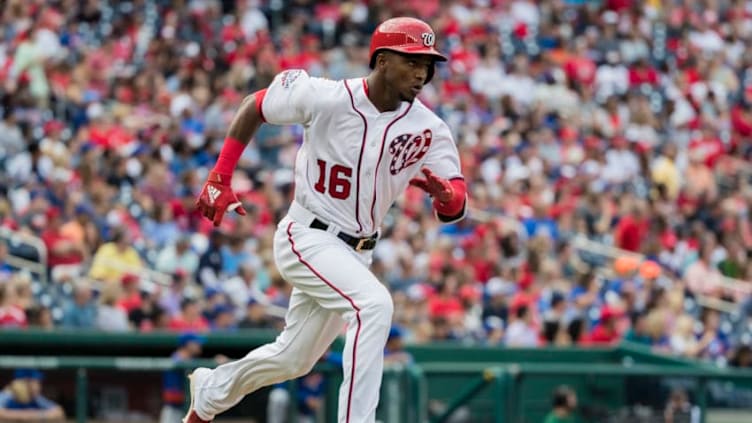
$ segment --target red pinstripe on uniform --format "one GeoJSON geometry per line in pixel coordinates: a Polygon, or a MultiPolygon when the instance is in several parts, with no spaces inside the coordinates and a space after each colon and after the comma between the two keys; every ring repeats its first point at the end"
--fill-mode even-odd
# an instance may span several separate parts
{"type": "Polygon", "coordinates": [[[359,191],[360,185],[359,183],[360,179],[361,165],[364,151],[366,144],[367,132],[368,128],[367,121],[363,113],[356,108],[352,92],[346,80],[344,80],[344,85],[349,95],[352,108],[362,119],[364,126],[362,141],[356,172],[356,186],[355,209],[356,220],[359,228],[358,233],[362,232],[363,228],[359,218],[359,197],[360,199],[359,191]]]}
{"type": "MultiPolygon", "coordinates": [[[[403,113],[398,116],[387,125],[383,133],[380,153],[377,162],[374,174],[374,180],[372,202],[371,206],[370,215],[372,223],[372,233],[376,232],[376,226],[374,214],[374,210],[375,206],[377,190],[378,172],[381,160],[383,155],[385,142],[388,132],[392,125],[405,116],[411,109],[413,103],[411,102],[403,113]]],[[[367,87],[367,85],[364,78],[364,87],[367,87]]]]}
{"type": "Polygon", "coordinates": [[[255,103],[256,109],[262,121],[262,122],[266,122],[266,119],[263,114],[262,103],[263,105],[263,100],[267,91],[267,89],[263,89],[254,93],[255,103]]]}
{"type": "Polygon", "coordinates": [[[298,258],[299,262],[306,266],[314,274],[342,297],[348,301],[356,312],[357,326],[356,333],[354,338],[352,358],[351,379],[346,410],[346,422],[350,423],[350,412],[351,408],[353,387],[355,383],[356,356],[356,352],[359,335],[361,328],[360,309],[351,298],[335,286],[314,268],[311,264],[306,261],[296,249],[294,241],[292,237],[291,229],[294,222],[290,222],[287,227],[288,241],[289,241],[293,252],[298,258]]]}

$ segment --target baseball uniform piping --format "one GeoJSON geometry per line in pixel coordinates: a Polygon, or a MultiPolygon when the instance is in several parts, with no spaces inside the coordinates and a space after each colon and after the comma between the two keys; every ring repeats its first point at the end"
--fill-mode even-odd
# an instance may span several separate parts
{"type": "Polygon", "coordinates": [[[374,173],[374,180],[372,201],[370,213],[371,221],[373,226],[372,233],[376,231],[376,224],[374,216],[374,211],[376,199],[377,192],[378,172],[381,160],[383,156],[385,142],[388,132],[392,125],[402,118],[408,113],[412,106],[412,101],[403,113],[390,122],[386,127],[383,134],[381,148],[379,156],[374,173]]]}
{"type": "Polygon", "coordinates": [[[357,326],[356,333],[354,338],[352,358],[351,377],[346,410],[346,423],[350,423],[350,415],[353,389],[355,382],[356,356],[357,345],[360,331],[362,326],[360,315],[360,309],[351,298],[335,286],[316,270],[311,264],[307,262],[297,250],[292,236],[291,229],[294,222],[290,222],[287,228],[288,240],[290,243],[292,252],[297,256],[298,260],[327,285],[350,303],[353,308],[356,312],[357,326]]]}
{"type": "Polygon", "coordinates": [[[267,121],[265,117],[264,117],[262,105],[267,89],[264,89],[257,91],[254,96],[255,98],[255,105],[258,113],[262,121],[262,122],[266,123],[267,121]]]}
{"type": "Polygon", "coordinates": [[[344,85],[349,95],[351,101],[351,105],[353,109],[361,118],[363,120],[364,128],[361,147],[358,160],[356,174],[356,186],[355,209],[355,217],[359,228],[358,233],[362,232],[363,228],[359,218],[359,203],[360,197],[359,193],[360,185],[360,179],[361,165],[365,147],[366,146],[367,130],[368,130],[367,121],[363,113],[356,108],[354,101],[354,97],[350,88],[346,80],[344,80],[344,85]]]}

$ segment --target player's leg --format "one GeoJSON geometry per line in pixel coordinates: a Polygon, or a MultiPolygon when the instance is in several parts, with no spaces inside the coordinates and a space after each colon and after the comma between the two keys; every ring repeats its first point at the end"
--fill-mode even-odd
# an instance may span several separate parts
{"type": "Polygon", "coordinates": [[[339,422],[344,423],[370,423],[375,421],[375,411],[378,403],[383,367],[383,350],[391,324],[393,309],[391,296],[385,286],[379,282],[366,265],[366,258],[343,243],[330,233],[316,229],[312,229],[297,223],[287,222],[287,239],[275,241],[275,253],[279,258],[277,263],[284,263],[280,270],[287,280],[294,281],[295,286],[313,297],[321,306],[341,313],[349,325],[343,357],[344,377],[340,391],[339,410],[339,422]]]}
{"type": "Polygon", "coordinates": [[[286,319],[286,327],[273,343],[257,348],[241,359],[221,365],[213,370],[197,369],[192,376],[194,410],[202,420],[212,420],[215,415],[222,413],[236,404],[246,395],[262,387],[277,383],[305,375],[325,352],[344,327],[344,322],[338,314],[321,307],[310,296],[294,287],[286,319]]]}

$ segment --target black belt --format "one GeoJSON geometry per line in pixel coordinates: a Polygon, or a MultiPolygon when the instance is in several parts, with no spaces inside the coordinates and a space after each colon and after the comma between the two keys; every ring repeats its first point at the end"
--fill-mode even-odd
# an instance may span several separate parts
{"type": "MultiPolygon", "coordinates": [[[[357,238],[340,231],[336,236],[357,251],[366,250],[371,250],[375,247],[377,239],[376,235],[369,237],[357,238]]],[[[328,230],[328,225],[317,218],[316,217],[310,225],[311,228],[323,230],[328,230]]]]}

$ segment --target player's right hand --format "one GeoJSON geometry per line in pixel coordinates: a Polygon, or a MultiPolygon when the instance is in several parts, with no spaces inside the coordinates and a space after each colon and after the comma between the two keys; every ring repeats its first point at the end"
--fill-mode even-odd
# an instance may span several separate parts
{"type": "Polygon", "coordinates": [[[230,176],[220,174],[215,171],[210,172],[206,182],[196,202],[196,206],[203,216],[213,221],[215,227],[220,225],[225,213],[234,210],[241,216],[245,216],[246,212],[238,198],[232,191],[230,185],[230,176]]]}

